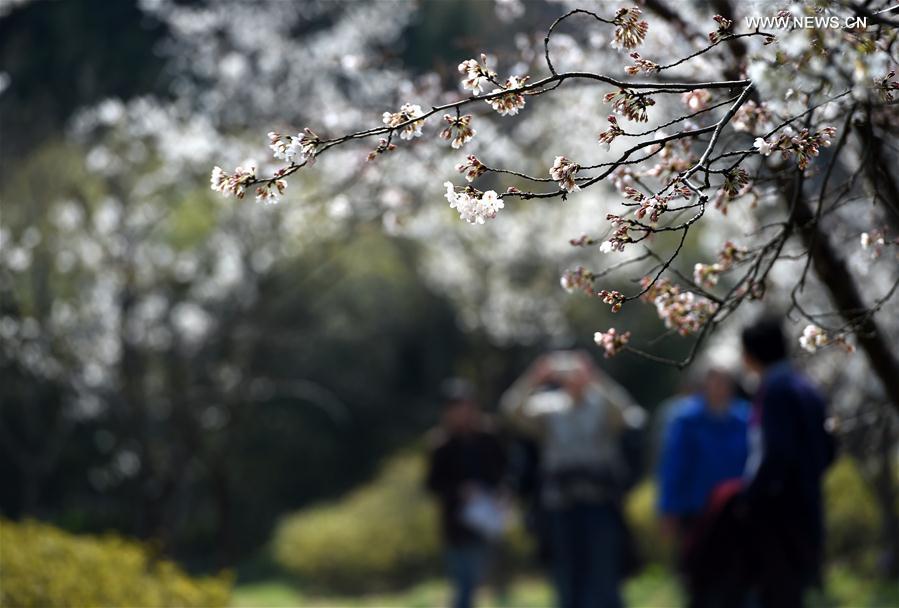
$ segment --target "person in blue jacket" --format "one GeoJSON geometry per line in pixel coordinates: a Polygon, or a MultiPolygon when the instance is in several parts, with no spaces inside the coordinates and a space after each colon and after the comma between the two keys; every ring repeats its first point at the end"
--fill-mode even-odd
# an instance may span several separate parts
{"type": "MultiPolygon", "coordinates": [[[[700,392],[684,397],[671,414],[666,431],[658,469],[659,493],[658,507],[665,531],[676,540],[681,559],[692,541],[691,537],[706,508],[711,493],[721,482],[742,477],[745,468],[748,452],[747,427],[750,409],[749,403],[737,396],[732,376],[725,369],[713,368],[706,372],[700,392]]],[[[717,606],[725,590],[714,588],[715,580],[700,586],[686,579],[691,607],[717,606]]]]}

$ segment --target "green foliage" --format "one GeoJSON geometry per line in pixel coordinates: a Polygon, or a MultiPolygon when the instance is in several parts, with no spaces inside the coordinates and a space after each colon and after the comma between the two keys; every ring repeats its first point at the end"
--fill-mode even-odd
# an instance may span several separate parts
{"type": "Polygon", "coordinates": [[[877,547],[881,546],[880,533],[880,516],[875,498],[868,484],[862,476],[855,461],[847,456],[839,459],[829,471],[825,480],[827,539],[828,559],[837,562],[844,562],[871,573],[875,567],[877,547]]]}
{"type": "Polygon", "coordinates": [[[204,608],[229,605],[232,578],[227,574],[199,579],[188,577],[175,563],[162,559],[155,559],[151,550],[143,544],[116,536],[76,536],[49,525],[33,521],[18,523],[0,519],[0,605],[7,607],[35,608],[58,607],[124,606],[159,607],[175,606],[204,608]]]}
{"type": "MultiPolygon", "coordinates": [[[[425,460],[422,454],[407,452],[389,460],[374,480],[335,503],[304,509],[282,520],[275,533],[273,541],[274,559],[282,568],[296,577],[303,587],[330,592],[353,593],[395,590],[441,572],[439,524],[436,503],[424,488],[425,460]]],[[[517,521],[504,539],[503,560],[507,566],[520,570],[533,564],[533,539],[517,521]]]]}
{"type": "Polygon", "coordinates": [[[423,490],[424,467],[422,458],[406,455],[390,460],[377,478],[338,503],[303,510],[283,520],[276,531],[274,539],[275,560],[284,568],[308,584],[351,592],[365,591],[413,581],[428,573],[433,574],[439,551],[438,523],[435,506],[423,490]]]}
{"type": "MultiPolygon", "coordinates": [[[[868,574],[874,574],[877,547],[881,545],[880,532],[880,516],[875,498],[869,486],[860,473],[854,460],[843,456],[828,471],[824,483],[827,549],[828,559],[831,563],[847,564],[868,574]]],[[[646,480],[632,491],[626,503],[627,516],[642,555],[650,562],[663,562],[671,557],[671,547],[663,542],[656,509],[656,486],[652,481],[646,480]]]]}

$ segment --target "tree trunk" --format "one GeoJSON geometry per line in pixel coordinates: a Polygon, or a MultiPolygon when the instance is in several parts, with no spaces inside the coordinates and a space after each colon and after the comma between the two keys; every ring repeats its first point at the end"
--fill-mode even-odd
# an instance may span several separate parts
{"type": "Polygon", "coordinates": [[[790,179],[790,184],[782,190],[795,196],[783,197],[786,205],[796,205],[792,210],[792,225],[809,251],[816,274],[827,290],[836,308],[847,322],[856,324],[856,338],[860,348],[868,358],[871,369],[881,382],[887,397],[894,409],[899,413],[899,361],[890,348],[895,339],[887,339],[873,315],[866,315],[868,307],[845,261],[840,256],[828,237],[815,221],[815,215],[807,199],[795,189],[802,185],[790,179]]]}

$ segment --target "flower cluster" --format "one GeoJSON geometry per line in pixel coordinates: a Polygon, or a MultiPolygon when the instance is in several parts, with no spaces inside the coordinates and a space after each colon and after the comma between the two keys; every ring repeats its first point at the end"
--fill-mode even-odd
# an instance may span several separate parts
{"type": "Polygon", "coordinates": [[[610,253],[614,251],[623,252],[627,244],[633,242],[633,238],[629,234],[630,225],[628,221],[615,214],[608,214],[607,218],[616,228],[611,238],[603,242],[600,246],[600,252],[605,253],[610,253]]]}
{"type": "Polygon", "coordinates": [[[615,328],[611,328],[604,332],[595,332],[594,336],[594,340],[596,344],[604,349],[606,358],[611,357],[619,353],[629,341],[631,334],[630,332],[618,333],[615,328]]]}
{"type": "Polygon", "coordinates": [[[368,154],[367,159],[369,161],[374,161],[378,156],[387,152],[390,152],[396,149],[396,145],[392,143],[387,139],[380,137],[378,145],[375,149],[368,154]]]}
{"type": "Polygon", "coordinates": [[[446,113],[443,120],[449,124],[439,135],[446,140],[452,140],[451,146],[455,149],[459,149],[473,138],[476,132],[471,126],[472,115],[453,116],[446,113]]]}
{"type": "Polygon", "coordinates": [[[691,110],[695,112],[706,108],[711,97],[711,95],[709,91],[705,89],[696,89],[682,94],[681,101],[691,110]]]}
{"type": "Polygon", "coordinates": [[[829,338],[826,332],[820,327],[813,324],[809,324],[804,329],[799,339],[800,346],[808,352],[813,353],[820,347],[827,345],[829,342],[829,338]]]}
{"type": "Polygon", "coordinates": [[[625,296],[620,291],[614,290],[601,290],[596,294],[602,299],[603,303],[610,305],[611,309],[611,312],[616,313],[620,311],[625,300],[625,296]]]}
{"type": "MultiPolygon", "coordinates": [[[[868,232],[863,232],[860,236],[860,244],[862,249],[869,252],[872,259],[878,258],[882,253],[884,248],[888,243],[886,234],[883,229],[875,229],[868,232]]],[[[895,239],[889,244],[899,245],[899,239],[895,239]]]]}
{"type": "Polygon", "coordinates": [[[569,240],[569,244],[574,247],[584,247],[594,245],[597,241],[590,237],[586,234],[582,234],[579,238],[573,238],[569,240]]]}
{"type": "Polygon", "coordinates": [[[744,168],[734,168],[724,173],[724,181],[721,188],[717,191],[714,200],[714,207],[720,211],[723,215],[727,215],[728,209],[728,203],[733,199],[742,196],[751,190],[749,173],[744,168]]]}
{"type": "Polygon", "coordinates": [[[298,165],[307,162],[311,165],[314,161],[317,148],[321,141],[319,137],[307,127],[303,132],[293,136],[287,136],[273,131],[268,133],[271,149],[275,158],[286,161],[292,165],[298,165]]]}
{"type": "Polygon", "coordinates": [[[267,204],[276,204],[288,185],[284,179],[274,179],[266,182],[256,189],[256,198],[257,202],[261,202],[267,204]]]}
{"type": "Polygon", "coordinates": [[[748,172],[742,168],[736,168],[725,172],[722,188],[727,195],[732,198],[741,194],[749,183],[750,180],[748,172]]]}
{"type": "MultiPolygon", "coordinates": [[[[836,132],[836,128],[827,126],[812,134],[808,129],[803,129],[795,136],[790,139],[790,144],[797,157],[797,161],[799,169],[805,169],[812,158],[818,156],[820,147],[829,147],[833,136],[836,132]]],[[[782,148],[786,151],[788,148],[782,148]]]]}
{"type": "Polygon", "coordinates": [[[775,139],[769,140],[759,137],[754,140],[754,147],[762,156],[768,156],[775,151],[780,151],[784,159],[788,159],[795,153],[799,169],[806,169],[812,157],[818,156],[821,147],[829,147],[836,131],[834,127],[827,126],[814,133],[805,128],[796,133],[788,127],[775,139]]]}
{"type": "Polygon", "coordinates": [[[635,75],[642,71],[646,73],[654,73],[660,70],[659,64],[641,57],[639,53],[634,52],[629,55],[634,60],[634,64],[625,68],[625,72],[630,75],[635,75]]]}
{"type": "Polygon", "coordinates": [[[480,62],[474,59],[469,59],[459,64],[458,71],[466,76],[462,81],[461,84],[464,89],[470,90],[476,95],[480,94],[488,82],[494,82],[496,74],[487,67],[487,59],[486,55],[482,53],[480,62]]]}
{"type": "Polygon", "coordinates": [[[400,107],[400,111],[395,113],[388,112],[384,112],[382,119],[384,124],[393,129],[404,125],[400,132],[400,139],[409,140],[422,135],[421,129],[425,120],[413,120],[424,115],[420,105],[407,103],[400,107]]]}
{"type": "MultiPolygon", "coordinates": [[[[639,205],[639,208],[634,215],[640,220],[644,219],[648,214],[650,223],[656,223],[662,213],[666,211],[669,203],[672,197],[663,195],[653,195],[648,197],[634,188],[627,185],[624,189],[625,197],[639,205]]],[[[625,205],[631,205],[634,203],[625,203],[625,205]]]]}
{"type": "Polygon", "coordinates": [[[497,94],[506,91],[510,91],[506,93],[485,101],[497,112],[501,115],[516,115],[525,105],[525,99],[524,95],[516,90],[524,86],[529,79],[528,76],[521,77],[515,76],[510,76],[502,86],[491,91],[491,94],[497,94]]]}
{"type": "Polygon", "coordinates": [[[627,89],[619,89],[618,91],[609,93],[604,96],[604,103],[612,103],[612,110],[630,120],[637,122],[648,122],[647,108],[655,105],[655,100],[650,96],[646,94],[635,93],[627,89]]]}
{"type": "Polygon", "coordinates": [[[580,189],[575,180],[575,176],[580,168],[579,165],[562,156],[557,156],[550,170],[550,176],[559,183],[559,187],[566,192],[576,191],[580,189]]]}
{"type": "Polygon", "coordinates": [[[467,181],[472,182],[478,177],[487,171],[487,168],[473,155],[469,155],[464,162],[457,164],[455,168],[457,171],[464,174],[467,181]]]}
{"type": "Polygon", "coordinates": [[[560,278],[560,283],[563,289],[570,293],[578,290],[582,291],[588,295],[593,295],[593,284],[594,274],[582,266],[579,266],[573,270],[566,270],[560,278]]]}
{"type": "Polygon", "coordinates": [[[667,279],[660,279],[653,284],[651,277],[643,277],[643,287],[647,290],[642,299],[655,304],[658,316],[662,319],[666,327],[675,331],[683,337],[699,330],[717,311],[717,306],[713,301],[689,291],[684,291],[667,279]]]}
{"type": "Polygon", "coordinates": [[[752,100],[747,100],[736,112],[731,124],[735,130],[755,134],[770,131],[773,127],[772,114],[765,103],[757,104],[752,100]]]}
{"type": "Polygon", "coordinates": [[[499,210],[504,209],[504,203],[495,191],[491,190],[482,193],[470,187],[466,187],[462,192],[456,192],[454,185],[450,182],[445,182],[446,192],[445,196],[451,207],[458,211],[462,220],[474,224],[484,224],[486,220],[495,218],[499,210]]]}
{"type": "Polygon", "coordinates": [[[717,30],[708,34],[709,40],[714,44],[720,41],[721,39],[730,34],[733,26],[733,21],[722,16],[716,14],[713,18],[718,25],[717,30]]]}
{"type": "Polygon", "coordinates": [[[611,44],[612,47],[618,49],[633,49],[642,44],[645,39],[648,29],[648,23],[644,20],[640,20],[641,12],[639,8],[634,7],[629,9],[621,8],[617,13],[613,21],[616,26],[611,44]]]}
{"type": "Polygon", "coordinates": [[[694,267],[693,279],[696,284],[706,288],[711,288],[717,285],[721,274],[730,270],[734,264],[745,258],[747,254],[747,250],[737,246],[732,241],[726,241],[718,255],[718,261],[712,264],[707,264],[697,263],[694,267]]]}
{"type": "Polygon", "coordinates": [[[624,134],[623,129],[618,125],[617,118],[613,115],[608,115],[609,128],[605,131],[601,132],[598,137],[598,141],[604,146],[606,150],[610,150],[612,144],[616,137],[624,134]]]}
{"type": "Polygon", "coordinates": [[[256,168],[254,163],[249,161],[243,166],[239,166],[235,169],[233,174],[229,174],[218,166],[213,167],[210,180],[211,189],[227,196],[234,196],[238,198],[244,198],[247,185],[255,181],[256,177],[256,168]]]}

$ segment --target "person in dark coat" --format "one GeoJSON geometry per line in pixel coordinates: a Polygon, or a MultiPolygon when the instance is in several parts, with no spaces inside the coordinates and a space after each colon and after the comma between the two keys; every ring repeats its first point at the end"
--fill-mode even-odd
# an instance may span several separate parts
{"type": "Polygon", "coordinates": [[[506,471],[506,456],[504,447],[490,420],[482,414],[475,400],[472,386],[464,380],[455,379],[445,382],[441,390],[442,410],[441,424],[429,437],[430,448],[426,486],[439,502],[447,568],[454,591],[453,608],[468,608],[473,605],[476,589],[483,581],[488,569],[492,543],[502,532],[504,515],[499,495],[506,471]]]}
{"type": "Polygon", "coordinates": [[[748,509],[751,539],[756,543],[756,561],[753,578],[759,601],[765,608],[802,606],[806,588],[820,583],[824,543],[824,522],[822,500],[822,476],[834,457],[834,441],[825,426],[826,406],[824,398],[808,379],[793,369],[788,359],[788,351],[780,320],[764,319],[744,329],[742,336],[745,365],[762,377],[752,405],[749,426],[750,453],[745,474],[744,498],[748,509]]]}

